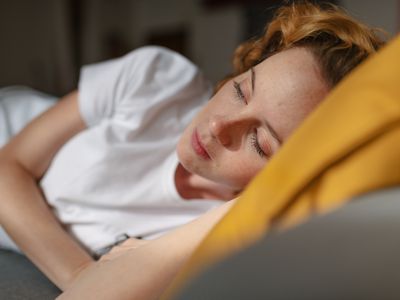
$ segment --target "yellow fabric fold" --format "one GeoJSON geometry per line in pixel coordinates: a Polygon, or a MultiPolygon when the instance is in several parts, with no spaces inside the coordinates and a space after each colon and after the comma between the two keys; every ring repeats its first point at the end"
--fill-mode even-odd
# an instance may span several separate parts
{"type": "Polygon", "coordinates": [[[180,272],[164,295],[163,299],[168,299],[185,283],[209,265],[255,242],[271,230],[280,230],[298,224],[314,214],[325,213],[344,204],[355,196],[378,189],[400,184],[400,39],[399,37],[355,70],[335,88],[318,108],[293,135],[266,167],[247,187],[234,207],[212,230],[195,252],[189,261],[180,272]]]}

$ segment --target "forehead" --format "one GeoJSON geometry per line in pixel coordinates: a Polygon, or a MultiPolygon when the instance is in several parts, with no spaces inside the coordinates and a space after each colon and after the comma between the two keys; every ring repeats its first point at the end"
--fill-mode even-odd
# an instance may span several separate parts
{"type": "Polygon", "coordinates": [[[285,139],[324,97],[328,90],[327,85],[321,75],[318,64],[310,51],[305,48],[293,48],[273,55],[259,64],[254,68],[256,76],[255,81],[255,91],[254,96],[258,103],[262,112],[265,116],[276,128],[281,137],[285,139]]]}

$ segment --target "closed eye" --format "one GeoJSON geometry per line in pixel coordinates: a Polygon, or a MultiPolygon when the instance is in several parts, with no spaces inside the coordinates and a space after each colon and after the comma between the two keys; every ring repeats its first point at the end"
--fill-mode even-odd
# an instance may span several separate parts
{"type": "Polygon", "coordinates": [[[235,81],[233,81],[233,85],[235,92],[235,98],[240,101],[246,104],[247,104],[247,102],[243,92],[241,88],[239,83],[235,81]]]}
{"type": "Polygon", "coordinates": [[[253,148],[261,158],[263,158],[267,157],[266,153],[263,150],[260,145],[258,141],[257,135],[257,131],[256,131],[251,134],[251,143],[253,148]]]}

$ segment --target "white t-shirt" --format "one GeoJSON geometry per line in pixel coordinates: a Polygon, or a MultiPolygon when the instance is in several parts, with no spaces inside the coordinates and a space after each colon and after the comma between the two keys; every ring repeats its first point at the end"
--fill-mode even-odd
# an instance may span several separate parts
{"type": "Polygon", "coordinates": [[[19,132],[25,125],[35,117],[50,107],[56,102],[57,98],[34,90],[30,88],[22,86],[8,86],[0,89],[0,147],[6,144],[12,136],[19,132]]]}
{"type": "Polygon", "coordinates": [[[160,47],[146,47],[134,51],[121,58],[84,67],[81,72],[79,87],[79,100],[80,110],[88,128],[74,137],[63,146],[54,158],[41,183],[45,195],[60,220],[67,225],[67,229],[85,246],[93,252],[116,242],[119,236],[123,234],[150,239],[158,236],[167,231],[194,219],[211,208],[219,205],[223,201],[202,199],[186,200],[181,198],[175,187],[174,176],[178,162],[175,148],[180,135],[202,105],[211,97],[211,85],[204,79],[197,67],[181,55],[160,47]]]}

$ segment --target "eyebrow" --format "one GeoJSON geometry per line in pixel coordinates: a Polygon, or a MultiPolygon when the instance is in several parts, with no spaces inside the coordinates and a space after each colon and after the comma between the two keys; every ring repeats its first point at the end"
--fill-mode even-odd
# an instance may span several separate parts
{"type": "MultiPolygon", "coordinates": [[[[278,135],[274,129],[265,118],[265,123],[271,133],[271,134],[278,142],[280,146],[282,143],[282,142],[278,135]]],[[[255,86],[255,82],[256,76],[255,71],[253,67],[250,68],[251,74],[251,80],[252,94],[254,94],[255,86]]]]}

